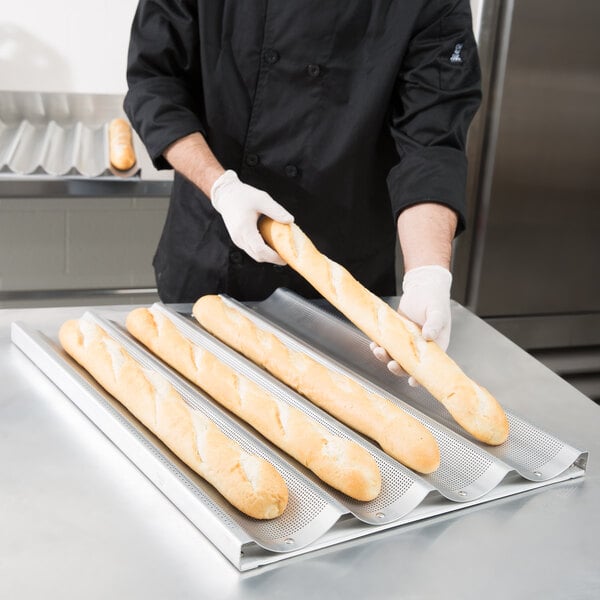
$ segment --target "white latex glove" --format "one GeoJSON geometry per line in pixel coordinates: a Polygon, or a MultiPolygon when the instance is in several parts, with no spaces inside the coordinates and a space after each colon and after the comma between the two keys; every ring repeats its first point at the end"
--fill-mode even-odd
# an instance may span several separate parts
{"type": "Polygon", "coordinates": [[[257,224],[261,215],[266,215],[276,221],[284,223],[290,223],[294,221],[294,217],[265,192],[241,182],[233,170],[228,170],[216,180],[211,189],[211,200],[214,207],[221,215],[231,238],[235,245],[244,251],[257,262],[270,262],[280,266],[286,264],[280,256],[266,244],[258,230],[257,224]]]}
{"type": "MultiPolygon", "coordinates": [[[[423,336],[426,340],[435,341],[445,351],[449,344],[451,327],[450,294],[452,279],[451,273],[443,267],[435,265],[416,268],[408,271],[404,276],[402,289],[403,293],[400,302],[398,311],[408,318],[422,327],[423,336]]],[[[372,342],[370,347],[378,359],[387,363],[387,367],[392,373],[401,376],[406,374],[397,362],[391,358],[385,349],[372,342]]],[[[411,376],[408,383],[413,386],[418,385],[411,376]]]]}

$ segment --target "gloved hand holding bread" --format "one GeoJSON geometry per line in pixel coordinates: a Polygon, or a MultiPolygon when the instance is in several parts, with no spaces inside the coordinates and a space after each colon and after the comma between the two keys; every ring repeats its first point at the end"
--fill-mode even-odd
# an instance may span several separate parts
{"type": "Polygon", "coordinates": [[[231,170],[226,170],[212,185],[210,195],[213,206],[222,217],[228,232],[233,242],[257,262],[270,262],[281,266],[285,263],[264,241],[258,231],[257,224],[262,214],[282,222],[289,223],[293,221],[293,217],[284,207],[280,205],[267,193],[254,187],[241,182],[236,173],[231,170]]]}
{"type": "Polygon", "coordinates": [[[457,423],[477,439],[491,445],[501,444],[507,439],[509,432],[508,420],[500,405],[488,391],[471,380],[447,354],[435,343],[424,339],[418,326],[397,312],[355,280],[348,271],[319,252],[297,225],[280,223],[264,217],[259,224],[260,231],[267,243],[294,269],[310,282],[317,291],[378,345],[384,348],[401,367],[445,406],[457,423]]]}
{"type": "MultiPolygon", "coordinates": [[[[449,270],[439,265],[426,265],[409,270],[403,275],[402,290],[398,311],[420,326],[422,335],[426,341],[434,341],[442,350],[446,351],[449,344],[451,328],[450,293],[452,276],[449,270]]],[[[389,370],[396,375],[406,375],[397,362],[391,358],[385,349],[372,342],[371,349],[378,360],[386,362],[389,370]]],[[[412,376],[408,381],[411,386],[418,385],[412,376]]]]}

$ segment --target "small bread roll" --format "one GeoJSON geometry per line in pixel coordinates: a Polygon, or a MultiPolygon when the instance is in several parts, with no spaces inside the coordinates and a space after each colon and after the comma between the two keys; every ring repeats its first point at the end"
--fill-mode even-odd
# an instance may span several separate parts
{"type": "Polygon", "coordinates": [[[109,126],[109,152],[110,162],[112,166],[119,170],[124,171],[131,169],[136,164],[136,158],[133,146],[131,128],[128,122],[121,118],[112,120],[109,126]]]}

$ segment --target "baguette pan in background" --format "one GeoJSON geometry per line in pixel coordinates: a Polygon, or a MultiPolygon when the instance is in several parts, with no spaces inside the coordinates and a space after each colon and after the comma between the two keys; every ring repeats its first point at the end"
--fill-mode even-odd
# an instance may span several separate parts
{"type": "Polygon", "coordinates": [[[457,423],[478,440],[491,445],[499,445],[507,439],[509,432],[508,420],[500,405],[488,391],[471,380],[449,356],[434,342],[424,340],[417,326],[394,310],[355,279],[348,271],[319,252],[297,225],[279,223],[265,217],[259,222],[259,228],[265,240],[288,264],[305,278],[325,298],[371,339],[381,346],[420,384],[445,406],[457,423]]]}
{"type": "Polygon", "coordinates": [[[226,408],[248,423],[274,444],[312,471],[322,480],[336,489],[357,500],[366,501],[374,499],[381,490],[381,475],[376,462],[369,452],[356,443],[332,434],[313,419],[298,409],[276,398],[258,385],[222,362],[210,352],[192,343],[181,334],[171,320],[153,308],[139,308],[130,312],[125,323],[129,332],[163,360],[206,392],[226,408]]]}
{"type": "Polygon", "coordinates": [[[59,338],[63,348],[109,392],[189,466],[214,487],[234,506],[247,515],[259,519],[271,519],[281,515],[286,507],[288,499],[288,491],[284,479],[268,461],[244,451],[238,443],[228,437],[209,419],[200,412],[191,408],[167,380],[158,373],[144,368],[135,361],[118,342],[114,340],[99,326],[85,317],[65,322],[60,329],[59,338]]]}
{"type": "Polygon", "coordinates": [[[121,171],[126,171],[132,168],[136,162],[135,152],[133,147],[131,127],[128,122],[121,118],[118,118],[111,121],[109,127],[109,158],[112,166],[121,171]]]}
{"type": "Polygon", "coordinates": [[[204,328],[288,385],[342,422],[376,441],[386,453],[410,468],[422,473],[431,473],[439,467],[440,453],[436,440],[424,425],[388,400],[376,394],[369,392],[352,379],[329,369],[304,353],[287,348],[277,336],[261,328],[233,307],[226,304],[219,296],[208,295],[201,298],[193,305],[193,315],[204,328]]]}

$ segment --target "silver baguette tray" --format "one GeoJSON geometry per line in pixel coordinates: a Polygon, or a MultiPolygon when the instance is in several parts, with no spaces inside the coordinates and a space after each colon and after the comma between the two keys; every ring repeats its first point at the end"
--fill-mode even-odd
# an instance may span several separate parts
{"type": "MultiPolygon", "coordinates": [[[[115,168],[110,164],[108,131],[110,121],[114,118],[123,116],[121,95],[0,91],[0,176],[15,177],[66,177],[70,178],[139,179],[141,174],[139,162],[125,172],[115,168]]],[[[134,135],[136,154],[141,155],[134,135]]]]}
{"type": "Polygon", "coordinates": [[[141,171],[137,163],[128,170],[122,171],[112,166],[109,155],[109,122],[93,127],[80,122],[69,124],[60,124],[55,121],[44,123],[33,123],[26,119],[11,125],[0,121],[0,173],[21,176],[37,175],[42,176],[101,178],[140,178],[141,171]]]}
{"type": "MultiPolygon", "coordinates": [[[[382,374],[364,374],[365,368],[349,368],[368,340],[343,320],[286,291],[279,291],[268,299],[249,308],[228,298],[260,326],[275,333],[290,347],[303,350],[335,370],[349,374],[359,382],[402,406],[427,426],[440,444],[442,459],[439,471],[429,476],[419,476],[382,453],[376,446],[341,424],[204,331],[189,316],[189,310],[158,305],[153,308],[171,320],[188,340],[209,350],[244,376],[267,388],[278,399],[308,413],[330,431],[363,444],[379,464],[384,484],[379,498],[367,503],[354,501],[319,481],[312,473],[269,443],[242,421],[231,414],[152,355],[124,331],[125,310],[114,322],[103,318],[101,308],[90,315],[142,365],[165,376],[193,409],[201,411],[244,448],[270,461],[282,473],[291,494],[285,514],[271,521],[259,521],[243,515],[186,465],[64,353],[55,340],[21,322],[12,323],[11,340],[34,362],[219,550],[241,572],[394,528],[416,523],[463,509],[583,476],[588,455],[540,430],[510,414],[512,430],[506,449],[484,447],[464,437],[443,414],[437,416],[426,400],[405,402],[382,374]],[[522,436],[532,441],[522,450],[522,436]],[[333,344],[337,352],[323,348],[333,344]]],[[[377,363],[362,360],[377,372],[377,363]]],[[[426,396],[425,392],[417,389],[416,396],[426,396]]]]}

